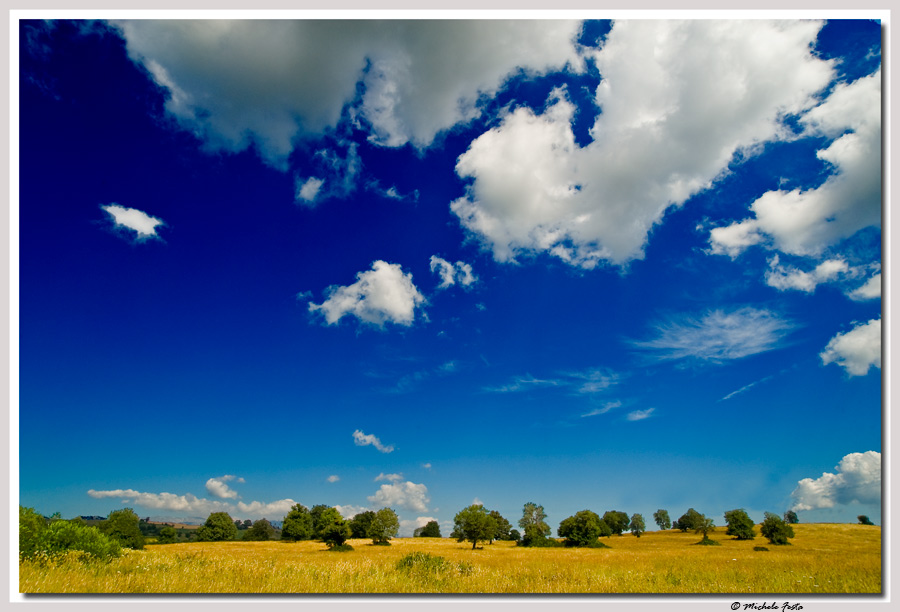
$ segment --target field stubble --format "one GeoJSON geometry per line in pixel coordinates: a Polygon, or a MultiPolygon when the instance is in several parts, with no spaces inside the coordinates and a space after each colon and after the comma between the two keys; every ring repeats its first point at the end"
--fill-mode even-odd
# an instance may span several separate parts
{"type": "Polygon", "coordinates": [[[321,542],[242,542],[196,543],[150,546],[142,551],[131,551],[107,564],[66,559],[44,566],[26,561],[20,564],[20,591],[24,593],[576,593],[881,593],[881,528],[856,525],[794,525],[796,535],[790,546],[772,546],[760,537],[750,541],[733,541],[720,527],[713,535],[723,546],[694,546],[700,536],[675,531],[649,532],[638,539],[629,534],[602,539],[611,549],[524,548],[502,541],[472,551],[471,544],[443,538],[403,538],[393,540],[391,547],[373,546],[369,540],[350,540],[355,550],[344,553],[329,552],[321,542]],[[399,559],[416,551],[442,557],[446,563],[398,568],[399,559]],[[752,550],[763,544],[769,551],[752,550]]]}

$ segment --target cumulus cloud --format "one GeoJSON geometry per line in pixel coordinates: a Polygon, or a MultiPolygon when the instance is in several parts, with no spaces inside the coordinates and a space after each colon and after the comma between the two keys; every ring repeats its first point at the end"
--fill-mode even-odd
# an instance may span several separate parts
{"type": "Polygon", "coordinates": [[[337,475],[331,475],[325,480],[330,483],[334,483],[340,481],[340,477],[337,475]]]}
{"type": "Polygon", "coordinates": [[[111,204],[100,207],[110,216],[115,228],[133,232],[136,240],[142,240],[159,237],[155,228],[166,225],[162,220],[151,216],[142,211],[137,209],[124,207],[117,204],[111,204]]]}
{"type": "Polygon", "coordinates": [[[332,507],[334,507],[341,515],[344,519],[349,519],[363,512],[370,510],[371,509],[366,507],[355,505],[336,505],[332,507]]]}
{"type": "Polygon", "coordinates": [[[115,22],[125,40],[130,58],[147,69],[157,83],[170,93],[165,107],[182,125],[202,138],[212,150],[240,151],[253,145],[271,165],[283,166],[300,134],[319,134],[337,126],[346,107],[359,125],[369,130],[371,141],[394,148],[409,143],[426,148],[440,132],[479,116],[479,99],[494,95],[510,75],[521,69],[535,75],[558,70],[569,64],[577,68],[583,65],[574,43],[581,27],[578,21],[550,20],[400,20],[396,21],[356,20],[136,20],[115,22]],[[363,97],[357,98],[357,84],[362,84],[363,97]]]}
{"type": "Polygon", "coordinates": [[[457,175],[470,181],[465,195],[450,204],[464,228],[501,262],[514,262],[519,255],[547,253],[577,267],[592,268],[603,262],[619,265],[641,258],[649,232],[671,206],[679,206],[723,174],[736,154],[751,154],[764,142],[789,136],[781,118],[813,107],[816,94],[830,82],[833,66],[810,52],[821,23],[810,21],[715,20],[617,21],[600,49],[592,55],[603,80],[596,91],[595,104],[601,109],[590,132],[594,140],[586,146],[576,144],[571,126],[576,111],[563,90],[556,90],[541,115],[523,107],[507,114],[498,126],[479,136],[457,162],[457,175]]]}
{"type": "Polygon", "coordinates": [[[402,474],[396,473],[388,474],[382,473],[375,477],[374,481],[378,481],[385,480],[395,482],[402,480],[403,478],[402,474]]]}
{"type": "Polygon", "coordinates": [[[432,272],[436,271],[441,279],[441,282],[438,286],[439,289],[447,288],[455,284],[457,284],[467,287],[473,284],[478,278],[473,274],[472,265],[459,261],[453,264],[435,255],[430,258],[430,268],[432,272]]]}
{"type": "Polygon", "coordinates": [[[425,299],[412,282],[412,274],[405,274],[399,264],[392,264],[379,260],[372,263],[372,270],[357,273],[357,282],[347,286],[331,286],[326,291],[327,299],[321,304],[309,303],[310,312],[321,312],[327,324],[334,324],[347,314],[353,316],[361,321],[381,328],[388,322],[409,327],[415,319],[416,309],[425,304],[425,299]]]}
{"type": "Polygon", "coordinates": [[[255,501],[249,503],[239,502],[235,504],[229,502],[199,498],[191,494],[177,495],[166,492],[158,493],[142,492],[131,489],[99,490],[92,489],[87,492],[89,496],[98,499],[112,498],[148,509],[163,510],[180,513],[184,516],[198,515],[203,516],[213,512],[227,512],[231,514],[259,518],[266,516],[282,517],[296,502],[290,498],[267,503],[255,501]]]}
{"type": "Polygon", "coordinates": [[[825,101],[802,116],[801,121],[807,134],[833,138],[829,145],[817,153],[818,158],[827,163],[832,172],[821,186],[811,189],[776,190],[765,193],[749,206],[753,216],[726,226],[712,229],[710,235],[711,252],[735,257],[748,247],[757,244],[792,255],[818,257],[827,249],[867,227],[881,225],[881,70],[874,73],[850,83],[838,84],[825,101]]]}
{"type": "Polygon", "coordinates": [[[824,472],[818,479],[807,478],[799,481],[798,485],[791,494],[793,502],[792,509],[798,511],[825,508],[856,502],[863,504],[879,504],[881,499],[881,453],[874,451],[868,451],[864,453],[852,453],[845,456],[836,467],[837,473],[824,472]]]}
{"type": "Polygon", "coordinates": [[[298,179],[297,184],[297,192],[296,199],[308,204],[312,204],[315,200],[324,182],[323,180],[316,177],[310,177],[306,179],[298,179]]]}
{"type": "Polygon", "coordinates": [[[384,484],[371,496],[367,497],[368,501],[374,505],[386,507],[400,507],[413,512],[426,512],[429,500],[427,486],[407,481],[402,483],[384,484]]]}
{"type": "Polygon", "coordinates": [[[732,311],[712,310],[699,317],[684,315],[671,318],[656,325],[656,338],[646,341],[631,341],[634,347],[645,350],[660,360],[693,359],[715,363],[737,359],[779,348],[784,338],[793,328],[792,324],[767,310],[744,307],[732,311]]]}
{"type": "Polygon", "coordinates": [[[820,356],[824,365],[835,363],[843,367],[849,376],[862,376],[867,374],[871,366],[881,369],[881,318],[871,320],[866,323],[857,325],[851,330],[845,333],[834,336],[828,343],[820,356]]]}
{"type": "Polygon", "coordinates": [[[386,446],[374,435],[364,433],[360,430],[355,430],[353,433],[354,443],[358,446],[364,446],[373,445],[378,450],[383,453],[391,453],[395,448],[391,445],[386,446]]]}
{"type": "Polygon", "coordinates": [[[836,280],[842,275],[848,274],[851,270],[847,262],[841,259],[828,259],[819,264],[812,270],[808,272],[795,267],[788,267],[781,265],[779,257],[775,255],[769,262],[769,269],[766,275],[766,284],[782,291],[793,289],[810,293],[814,291],[818,285],[836,280]]]}
{"type": "Polygon", "coordinates": [[[882,294],[882,290],[881,273],[878,273],[867,280],[863,285],[852,291],[847,295],[852,299],[856,301],[862,301],[880,298],[882,294]]]}
{"type": "MultiPolygon", "coordinates": [[[[237,492],[230,488],[226,483],[237,478],[233,475],[226,475],[219,478],[209,478],[205,485],[208,492],[213,496],[224,499],[236,499],[240,497],[237,492]]],[[[244,482],[241,478],[238,482],[244,482]]]]}

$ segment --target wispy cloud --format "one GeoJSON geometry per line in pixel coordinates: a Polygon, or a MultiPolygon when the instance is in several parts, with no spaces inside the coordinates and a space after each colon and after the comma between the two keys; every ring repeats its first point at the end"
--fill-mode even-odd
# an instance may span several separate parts
{"type": "Polygon", "coordinates": [[[604,405],[581,415],[581,417],[586,417],[595,416],[599,415],[604,414],[614,409],[622,406],[622,402],[617,400],[604,403],[604,405]]]}
{"type": "Polygon", "coordinates": [[[334,483],[340,481],[340,477],[337,475],[331,475],[325,480],[330,483],[334,483]]]}
{"type": "Polygon", "coordinates": [[[499,393],[521,392],[544,388],[559,388],[575,394],[588,395],[603,392],[617,384],[621,378],[619,374],[607,369],[594,368],[581,371],[557,373],[553,378],[536,378],[530,374],[516,377],[509,383],[504,385],[484,388],[485,391],[499,393]]]}
{"type": "Polygon", "coordinates": [[[711,310],[700,316],[680,315],[656,324],[655,329],[656,337],[650,340],[629,342],[636,348],[643,350],[660,361],[687,359],[716,363],[720,363],[780,348],[784,339],[794,328],[794,324],[767,310],[750,307],[744,307],[731,311],[711,310]]]}
{"type": "Polygon", "coordinates": [[[625,418],[629,421],[634,421],[643,420],[648,418],[655,412],[655,408],[651,408],[643,410],[636,410],[629,413],[625,418]]]}
{"type": "Polygon", "coordinates": [[[430,268],[432,272],[437,272],[441,280],[438,289],[444,289],[457,284],[467,287],[476,282],[477,278],[474,274],[471,265],[462,261],[458,261],[454,264],[435,255],[430,257],[430,268]]]}
{"type": "Polygon", "coordinates": [[[395,448],[391,445],[385,445],[374,435],[366,434],[359,430],[355,430],[353,433],[354,443],[358,446],[365,446],[372,445],[378,450],[383,453],[391,453],[395,448]]]}
{"type": "Polygon", "coordinates": [[[140,210],[121,206],[117,204],[111,204],[100,207],[109,215],[115,229],[122,230],[131,235],[134,240],[140,241],[159,237],[155,228],[166,225],[161,219],[151,216],[140,210]]]}
{"type": "Polygon", "coordinates": [[[396,473],[386,474],[382,472],[377,476],[375,477],[374,481],[380,481],[385,480],[395,482],[402,480],[403,478],[402,474],[396,473]]]}

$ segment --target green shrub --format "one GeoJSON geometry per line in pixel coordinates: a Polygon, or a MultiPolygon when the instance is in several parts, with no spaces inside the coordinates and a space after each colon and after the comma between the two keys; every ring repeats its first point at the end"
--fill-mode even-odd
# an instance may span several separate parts
{"type": "Polygon", "coordinates": [[[131,507],[111,512],[106,520],[100,523],[99,528],[103,533],[118,540],[122,547],[137,549],[143,549],[145,542],[144,537],[140,529],[140,519],[131,507]]]}
{"type": "Polygon", "coordinates": [[[705,536],[701,541],[696,543],[697,545],[710,546],[721,546],[721,543],[719,541],[713,540],[705,536]]]}
{"type": "Polygon", "coordinates": [[[452,564],[442,557],[423,552],[417,551],[406,555],[397,562],[396,569],[403,571],[420,571],[437,573],[449,568],[452,564]]]}
{"type": "Polygon", "coordinates": [[[326,550],[333,552],[345,552],[352,551],[355,549],[351,545],[347,544],[339,544],[337,545],[331,546],[326,550]]]}
{"type": "Polygon", "coordinates": [[[779,516],[766,512],[764,521],[761,526],[761,534],[768,539],[771,544],[780,545],[789,545],[788,538],[794,537],[794,532],[791,526],[783,521],[779,516]]]}
{"type": "Polygon", "coordinates": [[[72,551],[79,551],[84,554],[78,556],[84,560],[94,559],[108,560],[121,554],[121,547],[118,541],[102,533],[95,527],[89,527],[81,522],[73,522],[60,519],[47,523],[42,516],[30,508],[20,507],[20,560],[47,560],[63,556],[72,551]]]}
{"type": "Polygon", "coordinates": [[[769,549],[763,546],[754,546],[753,550],[756,551],[769,551],[769,549]]]}

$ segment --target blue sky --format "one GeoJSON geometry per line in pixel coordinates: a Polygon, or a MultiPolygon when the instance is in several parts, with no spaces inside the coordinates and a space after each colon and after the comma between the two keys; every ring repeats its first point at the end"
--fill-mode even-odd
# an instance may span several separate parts
{"type": "Polygon", "coordinates": [[[514,21],[19,21],[19,495],[21,504],[69,516],[133,507],[142,516],[200,520],[220,509],[240,518],[280,520],[293,503],[335,505],[346,515],[390,505],[402,516],[402,534],[433,518],[449,533],[454,513],[477,500],[516,522],[526,501],[543,504],[552,525],[582,509],[679,516],[691,506],[721,522],[723,511],[743,507],[754,517],[795,508],[803,521],[881,520],[881,30],[878,21],[514,21]]]}

